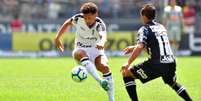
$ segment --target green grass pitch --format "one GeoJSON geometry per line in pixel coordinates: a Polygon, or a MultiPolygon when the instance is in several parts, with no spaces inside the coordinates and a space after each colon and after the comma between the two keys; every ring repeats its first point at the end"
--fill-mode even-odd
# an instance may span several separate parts
{"type": "MultiPolygon", "coordinates": [[[[76,64],[72,58],[0,58],[0,101],[108,101],[106,92],[102,89],[96,81],[89,75],[85,81],[81,83],[77,83],[72,81],[70,73],[71,70],[76,64]]],[[[201,57],[177,57],[177,81],[184,85],[187,89],[189,93],[192,97],[194,101],[201,101],[201,57]]],[[[183,101],[173,90],[163,83],[164,82],[159,78],[143,85],[138,79],[137,82],[137,88],[139,100],[144,101],[183,101]]],[[[124,57],[109,57],[109,64],[111,68],[115,82],[115,95],[116,101],[129,101],[129,98],[124,87],[124,86],[120,72],[121,65],[128,59],[124,57]]],[[[139,58],[133,63],[138,63],[145,58],[139,58]]]]}

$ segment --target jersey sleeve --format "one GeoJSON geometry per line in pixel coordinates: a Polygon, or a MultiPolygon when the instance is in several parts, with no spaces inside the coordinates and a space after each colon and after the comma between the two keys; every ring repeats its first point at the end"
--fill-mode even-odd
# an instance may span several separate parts
{"type": "Polygon", "coordinates": [[[178,5],[179,16],[182,17],[183,17],[183,12],[181,7],[179,6],[178,5]]]}
{"type": "Polygon", "coordinates": [[[104,22],[102,21],[98,24],[96,29],[99,34],[100,38],[100,40],[99,44],[104,45],[106,41],[106,34],[107,34],[106,30],[106,26],[104,22]]]}
{"type": "Polygon", "coordinates": [[[147,38],[148,34],[148,29],[147,28],[143,26],[144,27],[142,27],[138,30],[137,43],[144,43],[142,44],[147,45],[147,40],[148,36],[147,38]]]}
{"type": "Polygon", "coordinates": [[[168,7],[167,5],[164,9],[164,12],[163,17],[166,19],[169,13],[170,9],[169,5],[168,7]]]}
{"type": "Polygon", "coordinates": [[[102,21],[101,20],[97,26],[96,30],[99,32],[106,32],[106,26],[104,22],[102,21]]]}
{"type": "Polygon", "coordinates": [[[77,14],[75,15],[70,18],[72,22],[73,25],[76,25],[80,16],[81,17],[83,16],[81,14],[77,14]]]}

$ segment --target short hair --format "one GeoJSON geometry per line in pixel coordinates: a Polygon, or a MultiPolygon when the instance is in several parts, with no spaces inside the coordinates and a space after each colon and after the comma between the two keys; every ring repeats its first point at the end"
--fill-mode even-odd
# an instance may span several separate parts
{"type": "Polygon", "coordinates": [[[155,19],[156,13],[156,9],[154,5],[150,4],[145,4],[142,8],[140,13],[141,13],[142,16],[146,16],[147,18],[151,20],[154,19],[155,19]]]}
{"type": "Polygon", "coordinates": [[[98,12],[98,8],[96,4],[92,2],[88,2],[86,3],[85,3],[81,6],[80,11],[81,13],[86,14],[90,14],[88,13],[94,14],[98,12]]]}

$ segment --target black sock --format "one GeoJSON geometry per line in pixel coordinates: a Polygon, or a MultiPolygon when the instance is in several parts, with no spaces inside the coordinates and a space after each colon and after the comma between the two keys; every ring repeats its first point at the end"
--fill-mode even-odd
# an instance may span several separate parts
{"type": "Polygon", "coordinates": [[[132,101],[138,101],[138,99],[136,89],[136,85],[134,79],[131,77],[125,77],[123,78],[126,88],[127,92],[129,95],[132,101]]]}
{"type": "Polygon", "coordinates": [[[176,83],[172,88],[176,91],[178,95],[182,97],[185,101],[192,101],[192,100],[185,89],[184,86],[179,85],[181,84],[176,83]]]}

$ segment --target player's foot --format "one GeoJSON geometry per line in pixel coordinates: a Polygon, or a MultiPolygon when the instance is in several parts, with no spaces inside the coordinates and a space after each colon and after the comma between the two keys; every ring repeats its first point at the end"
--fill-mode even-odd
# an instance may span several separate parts
{"type": "Polygon", "coordinates": [[[100,84],[102,88],[106,91],[110,90],[109,89],[109,82],[106,80],[104,79],[100,81],[100,84]]]}

